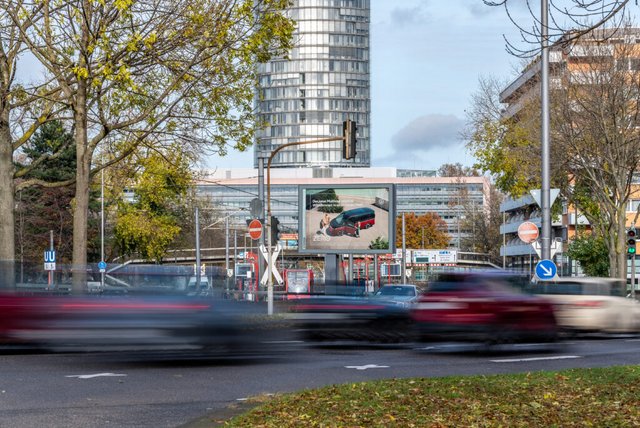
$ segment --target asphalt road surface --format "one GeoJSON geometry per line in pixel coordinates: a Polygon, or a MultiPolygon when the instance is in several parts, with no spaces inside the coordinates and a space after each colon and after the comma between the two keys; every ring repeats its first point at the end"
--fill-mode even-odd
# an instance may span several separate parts
{"type": "Polygon", "coordinates": [[[509,373],[572,368],[640,364],[640,337],[620,337],[613,338],[593,338],[570,341],[551,349],[533,345],[511,346],[505,349],[490,351],[451,344],[417,345],[406,348],[309,348],[299,345],[284,356],[274,361],[151,361],[140,353],[140,361],[134,362],[121,358],[122,354],[16,354],[0,356],[0,424],[3,428],[20,427],[175,427],[190,423],[210,413],[221,412],[251,396],[292,391],[334,384],[385,378],[430,377],[457,375],[509,373]]]}

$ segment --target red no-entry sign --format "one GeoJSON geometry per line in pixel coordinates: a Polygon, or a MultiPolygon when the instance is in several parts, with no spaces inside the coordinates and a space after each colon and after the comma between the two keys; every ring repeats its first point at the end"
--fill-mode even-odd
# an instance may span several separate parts
{"type": "Polygon", "coordinates": [[[539,234],[539,230],[537,225],[530,221],[526,221],[519,225],[518,230],[518,236],[523,242],[528,243],[532,243],[538,238],[539,234]]]}
{"type": "Polygon", "coordinates": [[[255,219],[249,223],[248,231],[250,236],[253,240],[259,240],[262,235],[262,224],[259,220],[255,219]]]}

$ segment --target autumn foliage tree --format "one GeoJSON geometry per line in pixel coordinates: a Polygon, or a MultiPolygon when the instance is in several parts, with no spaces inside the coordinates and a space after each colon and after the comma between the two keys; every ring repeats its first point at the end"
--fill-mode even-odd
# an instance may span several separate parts
{"type": "MultiPolygon", "coordinates": [[[[414,213],[405,213],[405,244],[407,248],[435,249],[442,248],[447,248],[449,245],[450,237],[447,231],[447,225],[441,217],[434,213],[428,213],[421,215],[417,215],[414,213]]],[[[398,216],[396,220],[396,248],[402,248],[402,216],[398,216]]]]}

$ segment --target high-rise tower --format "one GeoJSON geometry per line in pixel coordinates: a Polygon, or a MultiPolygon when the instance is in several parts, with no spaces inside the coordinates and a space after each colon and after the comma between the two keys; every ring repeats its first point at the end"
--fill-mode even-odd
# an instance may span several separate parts
{"type": "Polygon", "coordinates": [[[370,91],[369,48],[370,0],[295,0],[287,13],[298,23],[294,35],[294,46],[288,59],[278,58],[259,66],[259,84],[256,102],[259,120],[267,126],[258,132],[254,155],[254,163],[257,168],[259,156],[267,156],[280,145],[291,142],[342,136],[342,122],[348,118],[357,123],[357,154],[355,160],[342,160],[342,142],[331,142],[296,146],[281,150],[274,158],[271,167],[327,166],[332,167],[370,167],[370,91]]]}

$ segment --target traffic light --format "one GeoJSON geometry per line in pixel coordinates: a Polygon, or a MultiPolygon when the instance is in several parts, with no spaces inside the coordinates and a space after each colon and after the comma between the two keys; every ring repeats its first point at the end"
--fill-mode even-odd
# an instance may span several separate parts
{"type": "Polygon", "coordinates": [[[636,252],[636,237],[637,233],[635,229],[636,228],[631,228],[627,230],[627,254],[630,255],[635,256],[636,252]]]}
{"type": "Polygon", "coordinates": [[[279,232],[279,226],[280,222],[279,221],[275,216],[271,216],[270,220],[271,236],[271,246],[276,246],[278,242],[279,232]]]}
{"type": "Polygon", "coordinates": [[[355,158],[356,154],[356,137],[357,127],[357,123],[348,119],[343,122],[343,158],[349,160],[355,158]]]}

